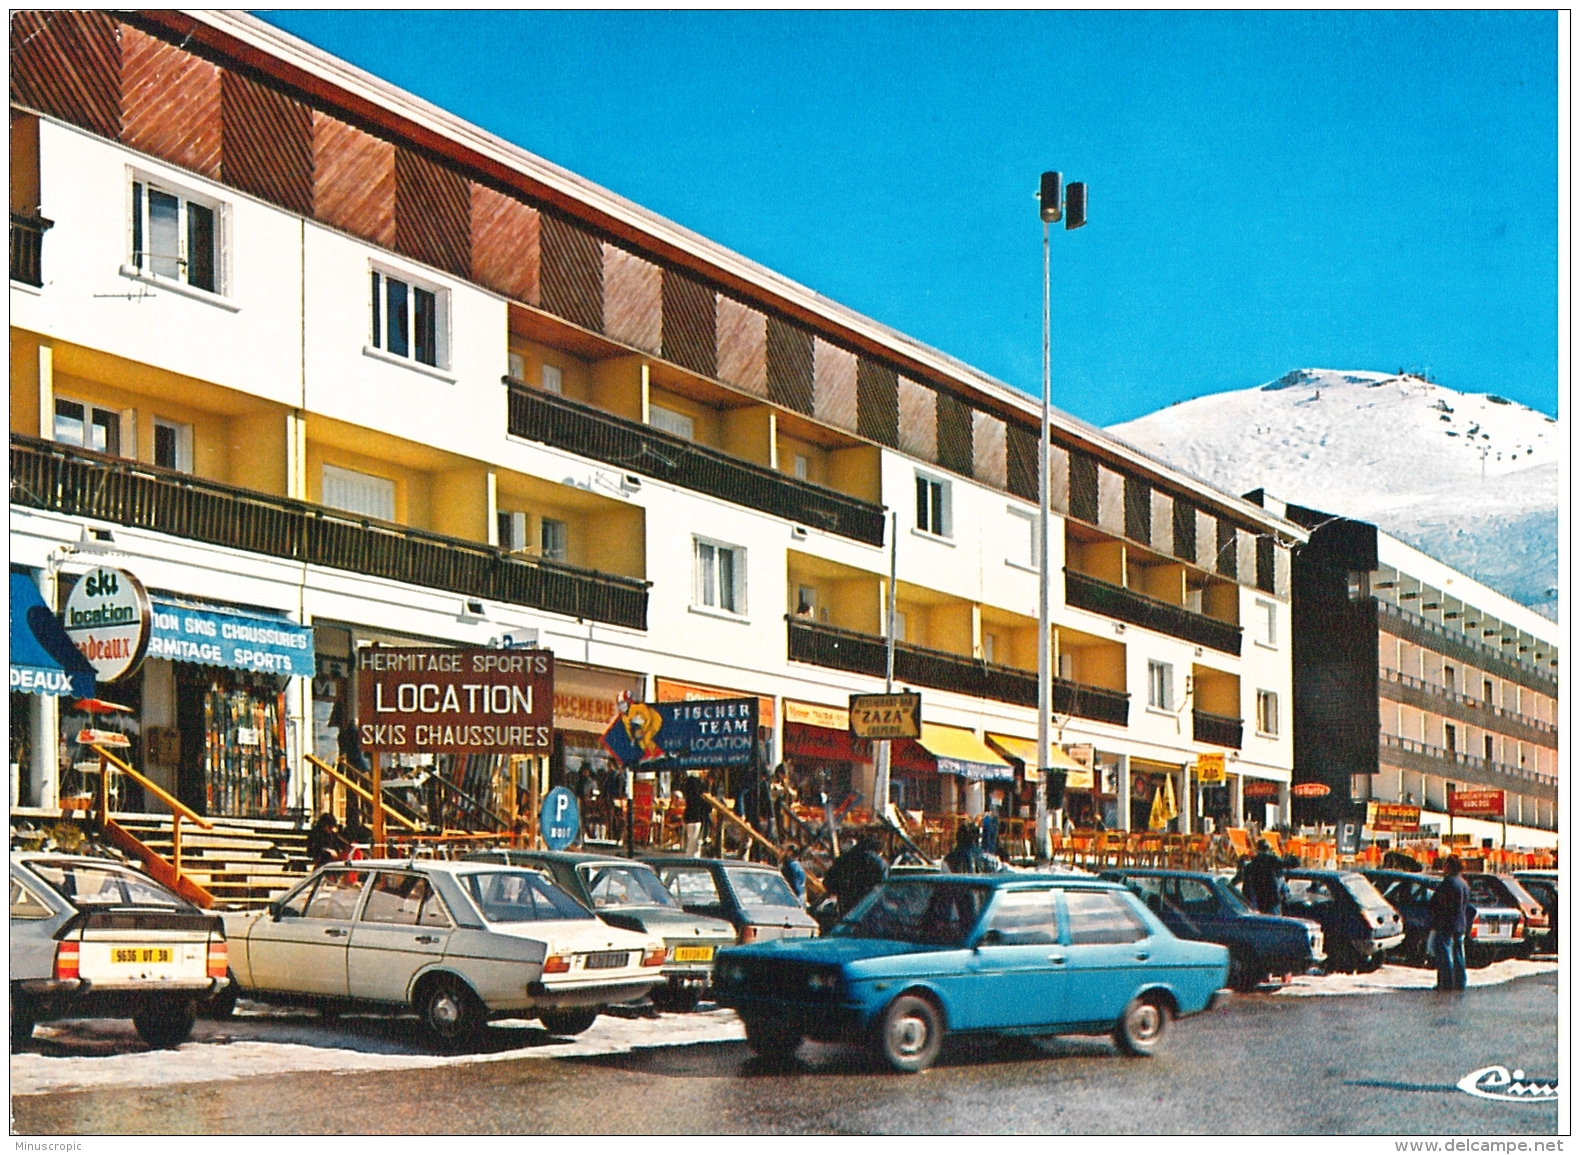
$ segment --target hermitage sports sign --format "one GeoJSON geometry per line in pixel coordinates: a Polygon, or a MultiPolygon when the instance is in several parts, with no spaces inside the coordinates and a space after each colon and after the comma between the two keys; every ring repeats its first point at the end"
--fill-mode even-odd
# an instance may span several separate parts
{"type": "Polygon", "coordinates": [[[400,753],[511,754],[542,754],[552,749],[554,655],[547,651],[368,647],[359,651],[357,661],[359,738],[364,749],[400,753]]]}

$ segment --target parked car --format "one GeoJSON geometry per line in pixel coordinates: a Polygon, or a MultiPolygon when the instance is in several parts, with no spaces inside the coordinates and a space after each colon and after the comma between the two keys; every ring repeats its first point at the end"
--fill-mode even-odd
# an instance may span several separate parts
{"type": "Polygon", "coordinates": [[[819,926],[803,907],[776,868],[741,861],[699,858],[668,858],[655,856],[641,860],[651,865],[664,885],[688,913],[722,919],[734,926],[739,944],[776,939],[816,937],[819,926]]]}
{"type": "Polygon", "coordinates": [[[1400,914],[1361,873],[1352,871],[1305,869],[1286,872],[1288,895],[1283,905],[1284,915],[1316,921],[1323,929],[1330,971],[1375,971],[1387,953],[1404,942],[1404,929],[1400,914]]]}
{"type": "Polygon", "coordinates": [[[1539,940],[1533,944],[1533,950],[1556,954],[1558,947],[1558,875],[1556,871],[1516,871],[1513,876],[1542,906],[1548,920],[1545,941],[1539,940]]]}
{"type": "MultiPolygon", "coordinates": [[[[1392,957],[1409,964],[1431,966],[1435,963],[1426,953],[1426,941],[1431,928],[1430,902],[1443,876],[1431,873],[1382,870],[1368,870],[1362,872],[1400,913],[1405,930],[1404,942],[1390,953],[1392,957]]],[[[1477,887],[1472,887],[1472,904],[1475,914],[1467,940],[1467,966],[1479,968],[1489,965],[1495,958],[1518,951],[1524,939],[1523,917],[1518,910],[1505,904],[1493,904],[1499,901],[1483,887],[1479,902],[1476,896],[1477,887]]]]}
{"type": "Polygon", "coordinates": [[[468,855],[466,860],[498,862],[544,870],[555,883],[612,926],[663,937],[666,951],[662,974],[668,982],[652,991],[650,997],[670,1009],[689,1010],[710,985],[715,951],[736,942],[736,928],[725,920],[685,911],[647,863],[603,855],[551,851],[491,850],[468,855]]]}
{"type": "Polygon", "coordinates": [[[359,1007],[415,1010],[435,1043],[446,1046],[462,1042],[493,1016],[537,1017],[552,1034],[585,1032],[605,1007],[638,999],[663,980],[664,944],[659,936],[609,926],[537,871],[478,862],[374,860],[326,865],[264,911],[225,914],[237,995],[318,1006],[330,1012],[359,1007]]]}
{"type": "Polygon", "coordinates": [[[1525,939],[1518,953],[1527,956],[1539,950],[1546,951],[1551,949],[1548,944],[1556,941],[1552,933],[1552,925],[1544,905],[1515,875],[1506,873],[1478,873],[1464,875],[1472,887],[1473,902],[1479,886],[1490,898],[1497,897],[1506,905],[1512,906],[1521,913],[1525,926],[1525,939]]]}
{"type": "Polygon", "coordinates": [[[1015,872],[990,875],[930,875],[888,881],[863,900],[824,939],[762,942],[721,951],[715,975],[715,997],[743,1019],[749,1047],[760,1057],[782,1059],[792,1055],[804,1038],[869,1044],[896,1070],[915,1073],[933,1064],[946,1033],[1034,1035],[1111,1033],[1118,1047],[1134,1056],[1153,1053],[1172,1019],[1207,1009],[1226,979],[1230,954],[1221,945],[1180,940],[1127,888],[1097,879],[1015,872]]]}
{"type": "Polygon", "coordinates": [[[1260,914],[1250,909],[1224,878],[1210,873],[1175,870],[1122,868],[1103,872],[1102,877],[1123,883],[1140,897],[1177,938],[1218,943],[1229,949],[1230,959],[1227,985],[1232,989],[1250,992],[1272,975],[1303,973],[1325,960],[1322,928],[1314,921],[1260,914]]]}
{"type": "Polygon", "coordinates": [[[38,1022],[81,1017],[131,1017],[139,1036],[153,1048],[178,1046],[190,1036],[195,1020],[195,1001],[227,987],[227,942],[222,921],[134,869],[106,859],[41,853],[13,854],[10,877],[10,1004],[12,1049],[25,1045],[38,1022]]]}

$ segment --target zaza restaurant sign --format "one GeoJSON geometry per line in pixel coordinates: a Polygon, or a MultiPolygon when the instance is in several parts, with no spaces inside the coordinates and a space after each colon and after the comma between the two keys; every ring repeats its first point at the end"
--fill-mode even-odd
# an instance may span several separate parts
{"type": "Polygon", "coordinates": [[[357,664],[359,738],[367,750],[415,753],[496,754],[540,754],[552,749],[554,656],[548,651],[370,647],[359,650],[357,664]]]}

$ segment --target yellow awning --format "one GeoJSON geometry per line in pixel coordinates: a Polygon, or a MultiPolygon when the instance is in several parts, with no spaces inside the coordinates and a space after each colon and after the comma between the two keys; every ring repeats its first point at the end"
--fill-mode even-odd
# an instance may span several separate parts
{"type": "Polygon", "coordinates": [[[936,758],[938,771],[976,779],[1013,779],[1013,768],[970,730],[928,724],[924,722],[919,744],[936,758]]]}
{"type": "MultiPolygon", "coordinates": [[[[1030,781],[1040,781],[1040,774],[1037,764],[1036,740],[988,733],[987,738],[988,743],[1002,753],[1023,763],[1025,780],[1030,781]]],[[[1050,750],[1050,768],[1062,768],[1068,773],[1087,773],[1086,768],[1055,745],[1050,750]]],[[[1086,786],[1091,786],[1089,777],[1086,786]]]]}

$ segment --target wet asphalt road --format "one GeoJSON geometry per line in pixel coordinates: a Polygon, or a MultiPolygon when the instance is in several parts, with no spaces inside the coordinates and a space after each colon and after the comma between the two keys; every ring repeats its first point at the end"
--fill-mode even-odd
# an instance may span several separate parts
{"type": "Polygon", "coordinates": [[[1547,974],[1454,995],[1410,991],[1370,996],[1299,998],[1238,996],[1216,1011],[1177,1023],[1161,1054],[1151,1060],[1122,1059],[1105,1039],[952,1042],[937,1067],[922,1076],[894,1076],[855,1049],[806,1044],[790,1068],[763,1066],[739,1043],[668,1047],[593,1058],[495,1061],[408,1071],[289,1074],[170,1087],[56,1093],[12,1098],[13,1130],[17,1134],[254,1133],[1137,1133],[1333,1133],[1552,1135],[1558,1129],[1556,1104],[1507,1104],[1472,1098],[1453,1086],[1467,1073],[1496,1062],[1548,1081],[1557,1077],[1557,975],[1547,974]]]}

